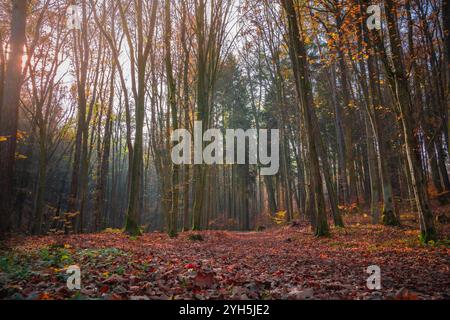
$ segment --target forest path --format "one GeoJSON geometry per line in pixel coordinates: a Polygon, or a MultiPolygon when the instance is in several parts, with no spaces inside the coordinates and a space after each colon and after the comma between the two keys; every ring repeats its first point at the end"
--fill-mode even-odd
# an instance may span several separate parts
{"type": "Polygon", "coordinates": [[[48,297],[69,298],[74,294],[66,290],[63,275],[67,265],[79,265],[82,271],[82,290],[77,294],[84,298],[96,298],[115,299],[143,297],[153,299],[186,298],[205,299],[209,298],[260,299],[268,298],[283,299],[377,299],[398,297],[410,299],[450,297],[450,250],[448,245],[421,246],[418,241],[418,232],[407,227],[399,228],[388,228],[353,221],[344,229],[332,229],[332,237],[319,239],[313,237],[308,227],[282,227],[260,232],[200,231],[204,241],[189,241],[189,236],[192,232],[181,234],[173,240],[162,233],[150,233],[136,239],[120,233],[106,233],[68,236],[30,237],[11,241],[12,251],[2,253],[3,261],[10,261],[9,272],[0,272],[0,298],[18,294],[24,298],[48,297]],[[369,276],[366,272],[369,265],[380,265],[382,289],[378,292],[367,289],[366,281],[369,276]],[[29,270],[22,270],[20,266],[24,259],[28,260],[29,270]]]}

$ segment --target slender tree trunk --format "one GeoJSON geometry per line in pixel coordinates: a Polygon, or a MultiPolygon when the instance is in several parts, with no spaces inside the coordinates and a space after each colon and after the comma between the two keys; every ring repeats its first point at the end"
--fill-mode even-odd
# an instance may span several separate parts
{"type": "MultiPolygon", "coordinates": [[[[189,130],[190,121],[189,94],[190,93],[189,86],[189,65],[190,53],[188,49],[186,37],[187,25],[186,27],[187,11],[185,0],[182,4],[183,9],[182,14],[182,21],[181,40],[183,48],[184,57],[183,74],[183,93],[184,129],[189,130]]],[[[190,209],[190,165],[184,165],[183,178],[184,178],[183,185],[183,231],[186,231],[190,229],[190,219],[189,215],[190,209]]]]}
{"type": "MultiPolygon", "coordinates": [[[[196,8],[196,22],[197,32],[196,32],[198,44],[197,71],[197,107],[196,120],[202,123],[202,136],[208,125],[209,121],[208,107],[209,99],[208,95],[207,64],[208,62],[206,48],[207,45],[205,37],[205,4],[203,0],[200,0],[196,8]]],[[[192,227],[193,230],[201,230],[201,220],[203,208],[204,197],[206,177],[205,172],[206,167],[202,164],[194,164],[194,197],[192,227]]]]}
{"type": "MultiPolygon", "coordinates": [[[[100,160],[100,169],[97,186],[97,193],[95,219],[95,230],[98,231],[102,228],[105,222],[107,204],[107,186],[109,170],[112,128],[112,118],[115,90],[115,64],[113,61],[110,81],[110,95],[105,122],[106,123],[103,144],[103,149],[100,160]]],[[[98,139],[100,139],[99,135],[98,139]]]]}
{"type": "Polygon", "coordinates": [[[343,125],[342,114],[342,109],[336,97],[337,93],[336,82],[336,72],[333,64],[331,67],[331,75],[330,79],[331,83],[331,89],[334,94],[332,94],[331,98],[333,102],[335,113],[335,117],[336,135],[338,146],[338,180],[337,178],[338,186],[338,198],[340,204],[344,204],[348,202],[348,187],[346,175],[347,168],[346,170],[345,151],[346,147],[345,145],[343,125]]]}
{"type": "Polygon", "coordinates": [[[6,55],[4,51],[3,35],[0,30],[0,122],[1,124],[2,112],[2,108],[4,96],[4,88],[5,72],[5,68],[6,62],[5,64],[6,55]]]}
{"type": "MultiPolygon", "coordinates": [[[[171,23],[171,15],[170,4],[171,0],[165,0],[165,32],[164,36],[165,48],[166,75],[167,79],[168,101],[171,114],[171,129],[174,131],[178,129],[178,114],[176,96],[176,86],[172,70],[171,45],[172,30],[171,23]]],[[[177,233],[178,199],[179,195],[179,166],[172,163],[171,190],[170,194],[171,200],[171,206],[168,218],[168,233],[170,237],[175,237],[177,233]]],[[[177,144],[174,140],[172,143],[172,149],[177,144]]]]}
{"type": "Polygon", "coordinates": [[[339,65],[341,76],[341,81],[343,101],[344,119],[344,127],[343,129],[345,145],[345,158],[348,181],[348,195],[347,204],[359,203],[358,202],[356,187],[356,172],[354,162],[353,138],[352,125],[354,116],[351,107],[350,94],[348,82],[347,67],[344,56],[341,49],[338,49],[339,65]]]}
{"type": "Polygon", "coordinates": [[[450,0],[442,0],[442,15],[444,36],[444,40],[446,59],[446,69],[445,67],[446,75],[446,91],[444,105],[446,108],[445,113],[443,118],[445,123],[444,126],[447,130],[443,130],[444,132],[447,148],[449,148],[449,140],[450,128],[448,124],[448,118],[449,120],[448,114],[450,94],[450,0]]]}
{"type": "Polygon", "coordinates": [[[40,132],[39,151],[39,165],[38,178],[36,190],[34,220],[33,233],[39,235],[42,231],[43,218],[44,210],[44,199],[46,186],[47,170],[47,162],[46,137],[46,131],[41,124],[40,132]]]}
{"type": "Polygon", "coordinates": [[[445,153],[444,146],[440,143],[440,139],[434,142],[437,153],[438,164],[442,178],[444,189],[446,192],[450,192],[450,182],[449,175],[446,164],[447,160],[447,157],[445,153]]]}
{"type": "Polygon", "coordinates": [[[380,199],[379,186],[379,180],[377,159],[376,152],[374,145],[375,140],[374,137],[374,133],[366,115],[366,133],[367,137],[366,141],[367,147],[367,151],[369,170],[370,181],[371,209],[372,224],[378,224],[380,221],[380,210],[379,203],[380,199]]]}

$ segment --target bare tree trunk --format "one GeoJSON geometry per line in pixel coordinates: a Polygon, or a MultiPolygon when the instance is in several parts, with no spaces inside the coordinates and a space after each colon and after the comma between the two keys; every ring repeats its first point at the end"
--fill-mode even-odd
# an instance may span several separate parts
{"type": "Polygon", "coordinates": [[[2,32],[0,30],[0,122],[1,124],[2,112],[2,108],[4,96],[4,90],[5,70],[5,63],[6,55],[4,51],[3,36],[2,32]]]}
{"type": "MultiPolygon", "coordinates": [[[[103,150],[100,159],[100,170],[97,185],[95,223],[95,230],[98,231],[102,228],[105,222],[105,215],[107,196],[107,185],[109,169],[110,155],[111,144],[112,126],[112,116],[114,101],[115,89],[114,91],[115,79],[115,63],[112,61],[112,67],[110,83],[110,95],[105,123],[106,123],[103,144],[103,150]]],[[[100,139],[99,135],[98,139],[100,139]]]]}
{"type": "Polygon", "coordinates": [[[72,170],[71,187],[68,202],[68,212],[74,215],[78,215],[77,222],[79,226],[73,226],[80,232],[83,222],[80,216],[80,186],[82,182],[84,140],[88,144],[84,137],[86,131],[85,127],[87,127],[86,120],[86,109],[87,105],[86,98],[86,88],[88,67],[89,55],[89,48],[87,42],[88,23],[87,22],[86,4],[84,1],[82,7],[83,12],[82,23],[82,27],[81,32],[73,31],[74,42],[73,47],[75,62],[78,100],[77,123],[77,128],[75,142],[75,150],[72,170]]]}
{"type": "Polygon", "coordinates": [[[318,128],[318,124],[314,122],[315,118],[311,115],[314,114],[312,89],[309,80],[309,75],[307,59],[307,53],[302,40],[302,35],[299,29],[300,22],[297,19],[297,14],[292,0],[282,0],[282,4],[286,12],[287,16],[289,32],[289,47],[290,55],[293,65],[293,69],[296,82],[296,89],[304,119],[305,130],[307,135],[309,156],[309,164],[311,171],[311,179],[312,189],[314,192],[314,212],[316,224],[315,231],[315,236],[325,236],[329,234],[329,230],[325,208],[322,180],[319,165],[318,149],[317,142],[320,137],[320,133],[318,128]]]}
{"type": "Polygon", "coordinates": [[[46,136],[45,129],[42,125],[40,129],[39,154],[39,166],[37,186],[36,188],[34,220],[33,233],[38,235],[42,233],[42,228],[44,208],[44,199],[46,183],[47,173],[47,161],[46,142],[45,140],[46,136]]]}
{"type": "MultiPolygon", "coordinates": [[[[172,33],[171,20],[170,0],[165,0],[165,28],[164,39],[165,51],[166,73],[167,80],[168,100],[172,120],[171,129],[174,131],[178,129],[178,114],[176,96],[176,86],[172,71],[171,42],[172,33]]],[[[168,220],[168,233],[170,237],[175,237],[177,233],[178,199],[179,195],[179,166],[172,163],[171,189],[170,194],[171,202],[171,206],[169,214],[167,218],[168,220]]],[[[172,149],[177,144],[174,140],[172,143],[172,149]]]]}
{"type": "Polygon", "coordinates": [[[397,16],[396,4],[391,0],[385,0],[386,11],[392,55],[391,56],[394,68],[385,60],[385,66],[388,72],[389,79],[396,101],[397,106],[400,111],[402,128],[405,141],[408,164],[411,174],[413,188],[420,219],[421,239],[426,243],[437,238],[436,230],[434,226],[433,217],[426,188],[426,183],[421,164],[420,147],[416,133],[416,129],[414,122],[411,98],[408,85],[408,81],[403,64],[401,49],[401,42],[397,27],[397,16]]]}
{"type": "MultiPolygon", "coordinates": [[[[129,201],[125,228],[126,232],[132,235],[140,235],[139,222],[140,194],[143,154],[143,132],[145,104],[145,88],[147,59],[150,53],[154,34],[158,1],[154,0],[152,4],[149,33],[147,35],[147,42],[144,49],[144,38],[142,20],[143,12],[143,0],[138,0],[136,4],[137,26],[137,39],[138,43],[137,54],[137,81],[138,87],[135,94],[135,118],[136,124],[134,145],[130,179],[130,184],[129,201]]],[[[126,25],[123,9],[119,4],[123,26],[126,25]]],[[[127,40],[131,43],[130,35],[127,40]]]]}
{"type": "Polygon", "coordinates": [[[447,130],[443,130],[444,132],[446,143],[449,149],[449,140],[450,128],[448,125],[448,118],[449,120],[448,114],[450,94],[450,0],[442,0],[442,14],[444,37],[444,41],[446,57],[446,91],[444,104],[446,107],[445,114],[443,118],[445,123],[444,124],[444,128],[446,127],[447,130]]]}
{"type": "MultiPolygon", "coordinates": [[[[347,204],[358,203],[357,191],[356,190],[356,172],[354,162],[354,158],[352,125],[354,116],[350,104],[350,88],[348,84],[347,66],[341,49],[338,49],[339,67],[341,75],[341,81],[343,101],[343,111],[344,109],[343,120],[344,126],[343,130],[345,145],[344,149],[345,153],[346,170],[347,170],[346,174],[348,177],[348,195],[347,204]]],[[[337,23],[341,25],[341,22],[337,23]]],[[[343,45],[342,41],[340,45],[343,45]]]]}
{"type": "MultiPolygon", "coordinates": [[[[197,105],[196,120],[202,122],[202,136],[209,122],[208,107],[207,71],[207,60],[205,32],[205,4],[203,0],[200,0],[196,8],[196,31],[198,44],[197,69],[197,105]]],[[[197,230],[201,229],[201,218],[203,207],[205,180],[205,169],[203,164],[194,164],[194,197],[193,212],[192,229],[197,230]]]]}
{"type": "Polygon", "coordinates": [[[22,70],[22,60],[26,38],[25,35],[28,1],[22,0],[12,0],[11,29],[11,33],[9,49],[10,51],[6,67],[4,90],[7,94],[3,96],[3,100],[0,118],[0,162],[2,166],[0,173],[0,238],[4,236],[7,232],[11,231],[13,210],[14,188],[15,157],[17,141],[18,113],[19,109],[21,87],[23,79],[22,70]]]}
{"type": "MultiPolygon", "coordinates": [[[[383,110],[381,107],[383,104],[380,83],[380,76],[375,55],[376,46],[379,45],[379,40],[376,36],[373,42],[370,31],[365,30],[364,35],[365,40],[368,45],[368,61],[367,65],[368,69],[368,78],[369,84],[368,88],[370,99],[368,113],[374,137],[378,146],[377,158],[378,162],[378,167],[380,174],[383,200],[382,219],[382,223],[386,225],[397,226],[400,222],[394,200],[392,184],[392,176],[391,169],[389,165],[389,161],[391,154],[391,145],[383,133],[382,122],[383,124],[383,110]]],[[[363,15],[369,2],[365,0],[361,9],[363,15]]]]}
{"type": "Polygon", "coordinates": [[[367,147],[367,152],[369,168],[370,183],[371,205],[371,215],[373,224],[378,224],[380,221],[380,210],[379,203],[380,199],[379,186],[379,180],[377,160],[376,151],[374,145],[375,141],[374,137],[374,133],[366,115],[366,133],[367,137],[366,141],[367,147]]]}
{"type": "MultiPolygon", "coordinates": [[[[187,44],[186,34],[187,30],[187,12],[186,3],[184,0],[182,3],[182,21],[181,40],[183,48],[184,57],[183,74],[183,95],[184,129],[189,130],[190,121],[189,114],[190,110],[189,105],[189,63],[190,53],[187,44]]],[[[190,166],[185,164],[183,172],[183,231],[186,231],[190,229],[190,221],[189,217],[190,205],[190,166]]]]}
{"type": "Polygon", "coordinates": [[[348,185],[346,175],[346,171],[345,150],[346,146],[345,145],[342,114],[342,109],[336,97],[337,93],[336,82],[336,73],[334,65],[331,65],[331,88],[333,93],[331,98],[333,102],[335,113],[335,120],[336,132],[338,147],[338,180],[337,178],[338,186],[338,198],[340,204],[344,204],[348,202],[348,185]]]}

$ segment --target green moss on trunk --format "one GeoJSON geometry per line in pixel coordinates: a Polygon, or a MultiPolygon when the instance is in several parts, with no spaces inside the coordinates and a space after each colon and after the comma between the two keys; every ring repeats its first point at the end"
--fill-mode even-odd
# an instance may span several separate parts
{"type": "Polygon", "coordinates": [[[134,220],[129,217],[127,217],[126,221],[125,232],[131,236],[141,236],[142,234],[142,233],[139,226],[134,220]]]}
{"type": "Polygon", "coordinates": [[[382,215],[382,224],[388,226],[400,226],[400,222],[398,218],[394,213],[394,212],[390,210],[388,211],[384,209],[382,215]]]}
{"type": "Polygon", "coordinates": [[[427,244],[432,241],[435,242],[437,241],[437,234],[434,228],[432,228],[430,229],[421,231],[420,237],[419,238],[421,243],[423,244],[427,244]]]}
{"type": "Polygon", "coordinates": [[[318,223],[316,228],[315,231],[315,236],[318,237],[326,237],[330,235],[330,231],[328,225],[326,221],[324,223],[323,221],[318,223]]]}
{"type": "Polygon", "coordinates": [[[342,217],[342,216],[340,213],[338,216],[334,217],[334,222],[336,227],[343,228],[345,227],[342,217]]]}

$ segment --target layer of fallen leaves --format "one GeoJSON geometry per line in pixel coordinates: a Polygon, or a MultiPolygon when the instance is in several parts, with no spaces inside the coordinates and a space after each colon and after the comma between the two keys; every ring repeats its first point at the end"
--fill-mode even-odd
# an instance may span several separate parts
{"type": "Polygon", "coordinates": [[[370,225],[364,217],[360,222],[348,220],[346,229],[333,229],[331,237],[320,239],[312,238],[310,228],[303,224],[259,232],[238,232],[206,231],[200,233],[204,241],[192,241],[192,233],[180,234],[178,238],[172,239],[161,233],[150,233],[135,239],[118,232],[106,232],[98,234],[17,238],[10,241],[8,250],[0,252],[0,299],[133,299],[137,300],[158,299],[450,299],[450,249],[446,241],[423,246],[418,242],[418,232],[411,227],[392,228],[370,225]],[[69,265],[80,265],[82,276],[82,288],[78,291],[68,291],[66,284],[66,270],[69,265]],[[369,275],[365,271],[369,265],[381,266],[382,286],[380,291],[367,290],[366,280],[369,275]]]}

